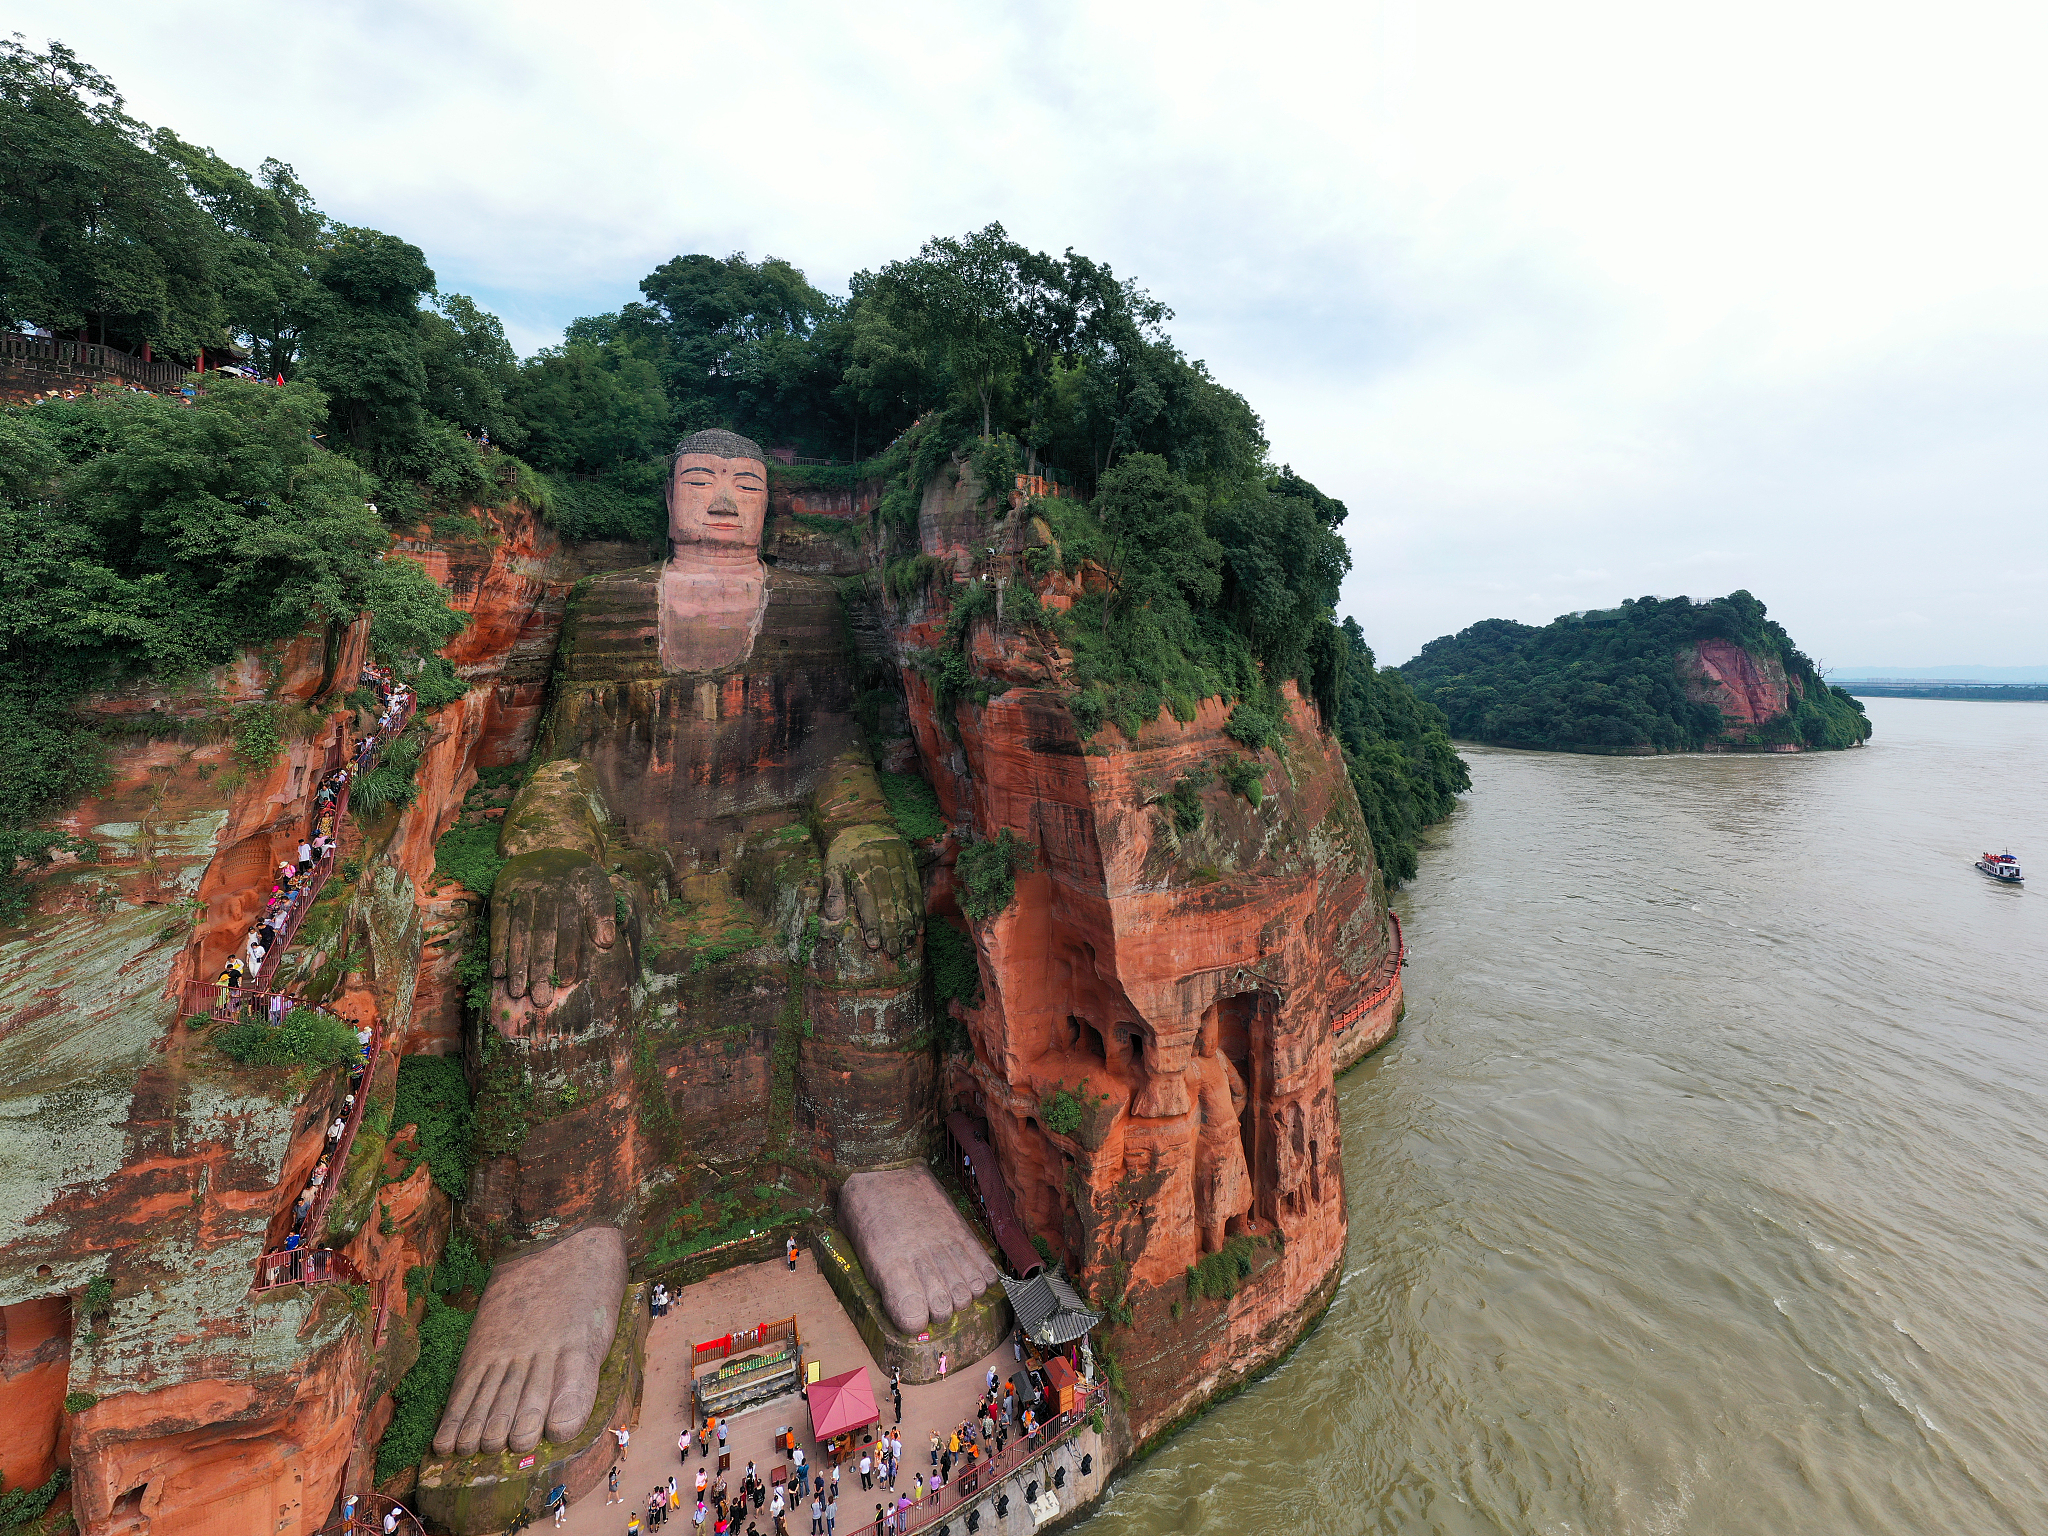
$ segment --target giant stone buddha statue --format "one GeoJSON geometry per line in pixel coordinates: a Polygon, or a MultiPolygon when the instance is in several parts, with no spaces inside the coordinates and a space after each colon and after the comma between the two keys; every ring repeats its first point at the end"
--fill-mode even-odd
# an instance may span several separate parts
{"type": "MultiPolygon", "coordinates": [[[[802,1127],[817,1155],[846,1171],[914,1165],[929,1134],[934,1099],[918,975],[923,903],[912,852],[887,819],[855,716],[856,677],[835,584],[765,564],[760,551],[769,493],[763,452],[733,432],[706,431],[679,443],[669,486],[670,557],[660,565],[590,578],[576,590],[560,641],[551,714],[534,770],[507,815],[499,850],[508,857],[491,899],[492,1045],[565,1070],[603,1058],[608,1083],[633,1081],[620,1033],[657,978],[642,945],[657,906],[735,901],[736,875],[765,846],[799,849],[802,877],[753,902],[758,921],[812,937],[789,950],[810,999],[805,1053],[828,1050],[842,1014],[875,1067],[863,1097],[833,1059],[801,1082],[802,1127]]],[[[645,1124],[648,1089],[627,1087],[527,1130],[522,1150],[479,1166],[468,1215],[494,1238],[500,1259],[480,1306],[434,1446],[439,1455],[527,1448],[576,1435],[591,1413],[628,1277],[633,1233],[648,1190],[673,1175],[645,1124]]],[[[959,1222],[933,1224],[908,1238],[905,1285],[935,1274],[993,1278],[985,1256],[959,1222]]],[[[675,1067],[675,1093],[689,1091],[687,1067],[675,1067]]]]}

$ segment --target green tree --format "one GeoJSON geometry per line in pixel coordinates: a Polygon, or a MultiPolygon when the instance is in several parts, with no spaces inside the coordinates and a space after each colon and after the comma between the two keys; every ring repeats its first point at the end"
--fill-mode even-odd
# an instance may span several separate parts
{"type": "Polygon", "coordinates": [[[372,599],[412,582],[409,606],[392,616],[400,644],[422,649],[452,620],[431,615],[433,598],[399,568],[412,562],[379,563],[390,536],[365,503],[360,469],[312,441],[327,412],[324,397],[305,383],[278,388],[223,379],[190,407],[128,391],[0,412],[0,540],[16,556],[0,565],[0,918],[21,911],[20,866],[44,860],[63,839],[37,823],[53,807],[88,791],[101,777],[99,741],[72,708],[85,692],[146,674],[173,680],[228,660],[243,649],[296,633],[310,622],[350,623],[372,599]]]}
{"type": "Polygon", "coordinates": [[[961,238],[937,237],[926,242],[916,259],[889,264],[881,273],[873,296],[911,354],[929,370],[940,367],[952,387],[978,402],[983,438],[992,434],[992,407],[1000,382],[1016,371],[1024,353],[1027,329],[1023,303],[1030,252],[1010,240],[999,222],[961,238]]]}
{"type": "Polygon", "coordinates": [[[518,379],[518,361],[499,320],[463,294],[436,295],[431,307],[419,313],[421,359],[425,374],[424,406],[429,414],[468,433],[487,433],[493,444],[514,451],[524,445],[528,430],[507,401],[518,379]]]}
{"type": "Polygon", "coordinates": [[[218,229],[186,194],[173,165],[151,151],[145,126],[128,116],[113,84],[59,42],[37,55],[18,38],[0,41],[0,322],[12,330],[26,324],[137,349],[146,342],[182,357],[225,340],[226,315],[215,274],[222,255],[218,229]]]}
{"type": "Polygon", "coordinates": [[[331,419],[339,439],[380,472],[398,472],[420,452],[425,437],[428,384],[419,301],[435,289],[435,277],[417,246],[370,229],[340,228],[317,273],[319,288],[305,337],[303,377],[327,394],[331,419]]]}

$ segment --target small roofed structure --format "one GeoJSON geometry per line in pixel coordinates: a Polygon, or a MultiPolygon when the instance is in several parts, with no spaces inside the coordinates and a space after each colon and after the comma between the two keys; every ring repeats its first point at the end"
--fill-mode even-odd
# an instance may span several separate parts
{"type": "Polygon", "coordinates": [[[1101,1321],[1101,1314],[1091,1311],[1061,1275],[1044,1269],[1027,1279],[1015,1280],[1004,1276],[1001,1281],[1014,1310],[1019,1326],[1026,1338],[1042,1347],[1060,1347],[1084,1336],[1101,1321]]]}
{"type": "Polygon", "coordinates": [[[1010,1192],[1001,1174],[995,1154],[967,1114],[957,1111],[948,1115],[945,1124],[951,1160],[974,1196],[977,1208],[1010,1268],[1020,1277],[1029,1277],[1042,1271],[1045,1262],[1031,1244],[1029,1235],[1016,1214],[1010,1192]]]}
{"type": "Polygon", "coordinates": [[[814,1440],[821,1443],[878,1421],[880,1416],[867,1370],[865,1366],[809,1384],[806,1389],[814,1440]]]}

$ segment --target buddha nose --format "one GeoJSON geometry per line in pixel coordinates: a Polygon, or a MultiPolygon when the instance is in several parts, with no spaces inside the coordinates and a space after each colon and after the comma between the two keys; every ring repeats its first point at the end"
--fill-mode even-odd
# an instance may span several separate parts
{"type": "Polygon", "coordinates": [[[729,491],[721,491],[714,499],[709,508],[713,512],[738,513],[737,501],[729,491]]]}

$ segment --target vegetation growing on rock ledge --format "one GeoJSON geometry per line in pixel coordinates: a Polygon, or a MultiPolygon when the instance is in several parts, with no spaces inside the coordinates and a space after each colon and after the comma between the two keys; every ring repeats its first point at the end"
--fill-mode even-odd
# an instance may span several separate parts
{"type": "Polygon", "coordinates": [[[1031,871],[1035,866],[1033,853],[1006,828],[995,837],[978,842],[960,851],[956,861],[956,874],[961,884],[959,904],[966,916],[978,920],[994,917],[1006,909],[1014,898],[1016,873],[1031,871]]]}
{"type": "Polygon", "coordinates": [[[1543,628],[1494,618],[1431,642],[1401,669],[1422,698],[1444,710],[1454,735],[1503,745],[1577,751],[1685,751],[1720,744],[1757,748],[1792,745],[1826,749],[1852,747],[1867,739],[1871,728],[1859,702],[1841,689],[1832,688],[1751,593],[1741,591],[1703,603],[1684,597],[1629,599],[1616,609],[1562,615],[1543,628]],[[1785,712],[1751,730],[1737,730],[1716,704],[1689,691],[1679,666],[1703,640],[1731,641],[1761,665],[1782,667],[1790,702],[1785,712]]]}
{"type": "Polygon", "coordinates": [[[351,1060],[360,1049],[355,1031],[343,1020],[318,1010],[294,1008],[274,1028],[259,1022],[231,1023],[214,1037],[217,1047],[238,1064],[256,1066],[299,1066],[330,1067],[351,1060]]]}

